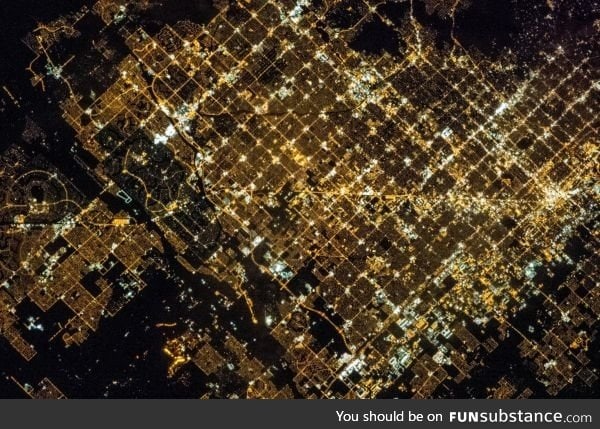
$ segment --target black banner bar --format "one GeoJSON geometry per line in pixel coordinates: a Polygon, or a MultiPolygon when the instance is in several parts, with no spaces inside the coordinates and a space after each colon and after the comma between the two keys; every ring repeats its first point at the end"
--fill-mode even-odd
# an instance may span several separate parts
{"type": "Polygon", "coordinates": [[[14,428],[53,427],[85,429],[100,428],[126,428],[163,429],[180,427],[193,428],[235,428],[239,427],[263,429],[372,428],[408,427],[423,428],[469,428],[504,427],[508,428],[597,427],[600,421],[600,400],[594,399],[566,400],[529,400],[261,400],[68,400],[64,401],[44,400],[10,400],[0,401],[1,427],[14,428]]]}

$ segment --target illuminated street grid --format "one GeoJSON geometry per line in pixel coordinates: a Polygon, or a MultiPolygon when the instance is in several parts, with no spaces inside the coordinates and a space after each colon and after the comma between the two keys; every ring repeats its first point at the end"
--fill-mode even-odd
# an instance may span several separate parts
{"type": "MultiPolygon", "coordinates": [[[[514,353],[530,363],[534,377],[556,396],[573,382],[591,386],[598,381],[598,361],[587,352],[600,315],[600,289],[597,287],[598,95],[597,58],[574,46],[550,46],[537,57],[527,76],[518,77],[509,55],[493,60],[466,49],[456,39],[450,49],[436,47],[431,32],[410,16],[398,31],[405,45],[402,55],[369,54],[348,47],[364,22],[389,20],[379,7],[387,2],[359,2],[363,19],[342,31],[321,22],[341,2],[238,1],[203,26],[188,22],[165,26],[153,37],[140,26],[118,27],[129,52],[115,67],[116,78],[107,90],[90,101],[52,52],[90,15],[116,27],[123,18],[118,1],[102,0],[90,10],[39,27],[33,33],[32,84],[42,89],[48,79],[60,80],[68,90],[60,105],[79,142],[96,160],[88,165],[104,194],[128,203],[133,200],[146,214],[151,228],[124,212],[112,212],[101,199],[86,201],[65,177],[41,166],[39,173],[5,160],[2,234],[19,247],[9,249],[0,266],[1,332],[27,361],[34,358],[36,352],[19,333],[20,320],[9,310],[27,298],[46,312],[60,299],[73,313],[57,334],[68,345],[83,345],[104,318],[127,310],[126,303],[147,286],[141,275],[153,261],[149,256],[165,253],[164,242],[174,251],[178,261],[189,272],[228,285],[228,293],[214,291],[219,306],[235,309],[234,323],[201,325],[182,322],[163,346],[170,363],[164,377],[175,378],[192,364],[211,379],[212,391],[203,396],[266,397],[369,397],[401,395],[422,398],[451,396],[449,386],[461,385],[508,338],[515,343],[514,353]],[[249,321],[279,345],[282,354],[266,362],[251,351],[236,317],[249,321]],[[53,203],[29,203],[25,183],[52,187],[53,203]],[[103,277],[117,263],[127,291],[115,299],[116,287],[103,277]],[[243,381],[239,391],[225,395],[218,385],[228,372],[243,381]],[[96,267],[100,292],[95,297],[81,285],[85,274],[96,267]],[[525,327],[514,322],[533,300],[540,304],[525,327]],[[290,384],[274,381],[275,366],[292,372],[290,384]],[[571,247],[582,247],[575,261],[571,247]],[[47,246],[60,241],[53,254],[47,246]],[[571,267],[564,277],[558,267],[571,267]]],[[[508,371],[487,394],[494,397],[530,397],[533,391],[517,386],[508,371]]],[[[63,395],[47,378],[31,393],[53,391],[63,395]]],[[[212,312],[199,301],[197,312],[212,312]]]]}

